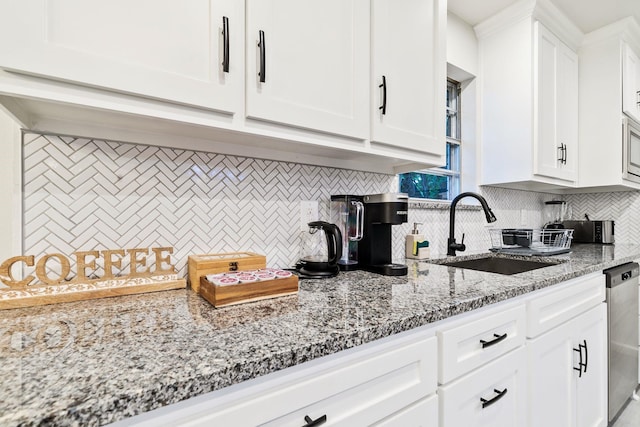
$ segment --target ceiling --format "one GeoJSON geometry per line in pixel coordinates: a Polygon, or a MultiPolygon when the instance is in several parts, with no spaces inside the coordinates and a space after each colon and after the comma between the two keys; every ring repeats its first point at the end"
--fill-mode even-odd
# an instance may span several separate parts
{"type": "MultiPolygon", "coordinates": [[[[585,34],[603,26],[632,15],[640,22],[640,0],[550,0],[563,11],[585,34]]],[[[473,26],[479,23],[508,6],[519,0],[448,0],[448,10],[473,26]]]]}

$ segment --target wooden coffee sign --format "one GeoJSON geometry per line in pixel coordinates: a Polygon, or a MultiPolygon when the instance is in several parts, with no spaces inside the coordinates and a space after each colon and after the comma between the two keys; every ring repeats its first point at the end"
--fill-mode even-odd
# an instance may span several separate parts
{"type": "Polygon", "coordinates": [[[72,254],[76,262],[75,277],[70,280],[66,279],[71,275],[71,260],[63,254],[57,253],[47,254],[37,259],[32,255],[13,257],[4,261],[0,266],[0,282],[9,287],[0,288],[0,309],[15,308],[75,301],[182,288],[186,288],[186,279],[178,279],[174,265],[171,262],[172,247],[160,247],[156,248],[143,248],[83,251],[79,251],[72,254]],[[15,265],[26,267],[29,272],[24,278],[19,280],[13,277],[12,270],[15,265]],[[88,276],[87,271],[91,272],[96,270],[99,264],[104,267],[103,277],[88,276]],[[126,275],[115,275],[114,270],[119,271],[127,260],[130,272],[126,275]],[[151,268],[152,257],[156,267],[151,268]],[[55,273],[51,272],[53,266],[57,267],[55,273]]]}

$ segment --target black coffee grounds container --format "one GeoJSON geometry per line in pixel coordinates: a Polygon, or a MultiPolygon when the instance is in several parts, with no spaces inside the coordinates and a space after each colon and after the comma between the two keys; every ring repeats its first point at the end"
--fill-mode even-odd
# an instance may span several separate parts
{"type": "Polygon", "coordinates": [[[382,193],[384,194],[367,195],[363,196],[364,208],[364,235],[358,246],[358,252],[360,268],[372,272],[392,276],[401,276],[407,274],[407,266],[403,264],[392,264],[392,225],[398,225],[407,222],[408,202],[408,195],[403,193],[382,193]]]}

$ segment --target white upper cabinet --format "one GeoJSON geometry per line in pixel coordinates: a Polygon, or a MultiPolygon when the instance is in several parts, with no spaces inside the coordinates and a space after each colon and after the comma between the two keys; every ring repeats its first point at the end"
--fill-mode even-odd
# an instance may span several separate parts
{"type": "Polygon", "coordinates": [[[371,73],[372,105],[371,114],[372,142],[397,146],[444,156],[444,112],[446,84],[446,48],[445,44],[446,30],[446,0],[372,0],[372,44],[371,73]]]}
{"type": "Polygon", "coordinates": [[[244,18],[242,2],[230,0],[191,0],[187,2],[178,2],[171,0],[108,1],[88,0],[24,0],[5,5],[0,16],[0,66],[6,69],[71,82],[231,113],[236,112],[242,99],[244,18]],[[223,70],[225,51],[229,60],[229,72],[223,70]],[[227,44],[222,30],[226,28],[227,44]]]}
{"type": "Polygon", "coordinates": [[[247,0],[247,30],[246,45],[247,61],[246,82],[247,100],[246,111],[247,117],[362,139],[368,139],[368,113],[369,97],[368,90],[370,7],[368,0],[326,0],[321,2],[305,0],[247,0]]]}
{"type": "Polygon", "coordinates": [[[578,55],[539,22],[534,22],[534,65],[537,72],[537,79],[534,71],[534,121],[537,116],[534,132],[534,174],[573,182],[577,181],[578,137],[578,55]]]}
{"type": "Polygon", "coordinates": [[[636,121],[640,123],[640,58],[628,44],[625,44],[623,52],[623,102],[623,112],[628,115],[636,121]]]}
{"type": "Polygon", "coordinates": [[[37,132],[87,136],[95,138],[209,151],[218,153],[386,173],[415,170],[444,164],[445,58],[446,0],[328,0],[320,2],[307,0],[141,0],[137,1],[57,0],[27,0],[7,3],[0,15],[0,104],[26,129],[37,132]],[[383,88],[377,88],[383,75],[387,81],[387,110],[383,116],[379,109],[383,88]]]}
{"type": "Polygon", "coordinates": [[[628,180],[624,172],[623,163],[624,154],[622,120],[625,114],[637,121],[640,120],[640,94],[640,62],[637,54],[640,50],[640,27],[634,18],[629,17],[587,34],[580,49],[579,102],[580,123],[579,128],[579,138],[581,149],[579,155],[579,187],[591,191],[640,189],[639,183],[628,180]]]}
{"type": "Polygon", "coordinates": [[[519,2],[475,27],[480,46],[481,82],[482,184],[543,191],[576,186],[578,176],[578,65],[577,48],[582,38],[580,30],[549,1],[540,0],[536,2],[519,2]]]}

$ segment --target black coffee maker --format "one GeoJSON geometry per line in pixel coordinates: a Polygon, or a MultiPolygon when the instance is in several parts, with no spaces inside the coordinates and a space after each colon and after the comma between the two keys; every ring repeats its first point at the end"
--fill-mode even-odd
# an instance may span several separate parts
{"type": "Polygon", "coordinates": [[[372,272],[392,276],[401,276],[407,274],[407,265],[392,263],[392,231],[391,226],[407,222],[408,206],[408,195],[403,193],[382,193],[384,194],[365,195],[363,199],[364,207],[364,237],[359,241],[358,250],[360,268],[372,272]]]}

